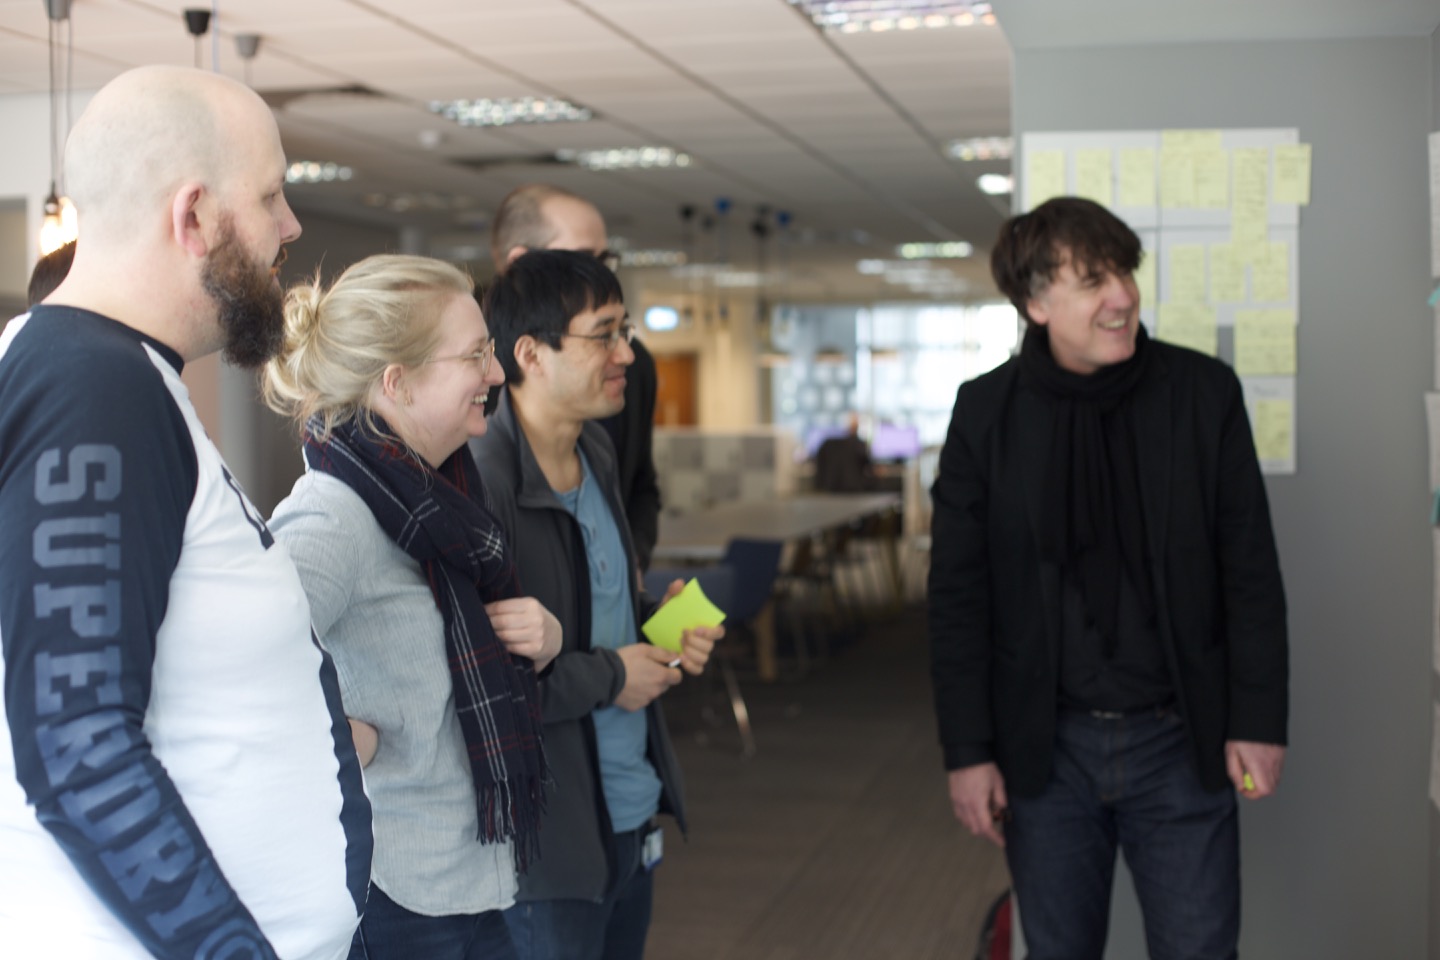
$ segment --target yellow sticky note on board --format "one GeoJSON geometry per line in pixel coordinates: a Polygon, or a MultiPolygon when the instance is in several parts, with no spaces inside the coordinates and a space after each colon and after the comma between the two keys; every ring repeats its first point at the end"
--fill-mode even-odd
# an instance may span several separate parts
{"type": "Polygon", "coordinates": [[[1156,151],[1151,148],[1128,148],[1119,151],[1119,193],[1118,204],[1122,207],[1152,207],[1156,205],[1156,151]]]}
{"type": "Polygon", "coordinates": [[[1162,303],[1158,309],[1158,321],[1157,338],[1163,341],[1192,349],[1212,357],[1217,355],[1218,339],[1216,313],[1214,308],[1201,304],[1180,304],[1162,303]]]}
{"type": "Polygon", "coordinates": [[[725,620],[725,614],[706,597],[697,579],[692,578],[679,593],[661,606],[656,611],[641,627],[642,632],[652,644],[676,652],[680,652],[683,631],[700,626],[717,626],[725,620]]]}
{"type": "Polygon", "coordinates": [[[1268,242],[1269,178],[1270,153],[1265,147],[1255,148],[1238,148],[1232,151],[1231,241],[1242,261],[1249,263],[1262,253],[1264,245],[1268,242]]]}
{"type": "Polygon", "coordinates": [[[1252,301],[1259,303],[1287,302],[1290,298],[1290,245],[1281,241],[1264,244],[1251,266],[1252,290],[1252,301]]]}
{"type": "Polygon", "coordinates": [[[1246,298],[1245,271],[1244,263],[1232,243],[1211,244],[1208,249],[1209,267],[1209,301],[1215,304],[1244,302],[1246,298]]]}
{"type": "Polygon", "coordinates": [[[1218,129],[1168,129],[1161,132],[1162,150],[1184,153],[1194,153],[1218,151],[1222,149],[1222,131],[1218,129]]]}
{"type": "Polygon", "coordinates": [[[1156,259],[1158,255],[1151,251],[1142,251],[1141,261],[1134,275],[1142,307],[1152,307],[1158,303],[1156,259]]]}
{"type": "Polygon", "coordinates": [[[1311,144],[1294,144],[1290,145],[1278,145],[1273,148],[1274,170],[1272,196],[1275,203],[1293,203],[1299,205],[1309,205],[1311,189],[1311,144]]]}
{"type": "Polygon", "coordinates": [[[1242,376],[1291,375],[1296,374],[1296,318],[1293,310],[1286,309],[1236,310],[1234,333],[1235,372],[1242,376]]]}
{"type": "Polygon", "coordinates": [[[1222,153],[1220,130],[1163,130],[1162,135],[1160,161],[1161,172],[1160,181],[1161,206],[1168,209],[1196,207],[1213,203],[1216,188],[1211,186],[1202,197],[1197,191],[1197,180],[1206,178],[1205,171],[1213,167],[1216,155],[1222,153]]]}
{"type": "Polygon", "coordinates": [[[1030,210],[1051,198],[1066,194],[1066,155],[1064,150],[1039,150],[1027,152],[1026,159],[1027,194],[1030,210]]]}
{"type": "Polygon", "coordinates": [[[1178,304],[1204,304],[1207,298],[1205,246],[1198,244],[1176,244],[1169,248],[1170,279],[1167,302],[1178,304]]]}
{"type": "Polygon", "coordinates": [[[1111,207],[1113,198],[1113,175],[1112,152],[1109,148],[1078,149],[1075,154],[1076,184],[1074,195],[1090,199],[1103,206],[1111,207]]]}
{"type": "Polygon", "coordinates": [[[1189,208],[1195,206],[1195,192],[1194,155],[1192,151],[1165,149],[1160,154],[1160,197],[1162,209],[1189,208]]]}
{"type": "Polygon", "coordinates": [[[1257,400],[1254,406],[1254,437],[1258,460],[1284,462],[1293,459],[1293,405],[1290,400],[1257,400]]]}
{"type": "Polygon", "coordinates": [[[1226,209],[1229,205],[1229,196],[1230,158],[1225,150],[1211,150],[1197,151],[1193,156],[1195,184],[1194,189],[1195,206],[1202,209],[1226,209]]]}

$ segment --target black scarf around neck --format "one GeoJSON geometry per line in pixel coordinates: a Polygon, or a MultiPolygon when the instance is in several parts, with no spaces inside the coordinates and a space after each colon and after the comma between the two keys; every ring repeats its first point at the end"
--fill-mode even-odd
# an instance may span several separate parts
{"type": "Polygon", "coordinates": [[[1139,327],[1133,357],[1085,376],[1061,368],[1052,357],[1047,329],[1032,323],[1025,335],[1020,354],[1021,381],[1052,404],[1056,418],[1049,468],[1044,479],[1044,522],[1039,536],[1042,555],[1076,578],[1088,615],[1101,635],[1106,658],[1113,657],[1117,642],[1121,569],[1128,574],[1145,617],[1153,614],[1153,594],[1146,556],[1145,525],[1141,506],[1131,399],[1149,364],[1147,330],[1139,327]]]}
{"type": "Polygon", "coordinates": [[[305,430],[304,449],[308,467],[340,479],[363,499],[384,531],[409,555],[420,563],[442,617],[455,706],[475,787],[480,839],[488,843],[512,840],[517,870],[524,872],[538,853],[538,834],[548,776],[541,740],[541,721],[537,679],[531,660],[511,655],[496,635],[483,604],[519,595],[518,579],[501,526],[486,505],[477,468],[465,444],[435,470],[396,438],[386,423],[376,416],[374,432],[353,423],[337,426],[326,440],[318,440],[318,423],[312,420],[305,430]]]}

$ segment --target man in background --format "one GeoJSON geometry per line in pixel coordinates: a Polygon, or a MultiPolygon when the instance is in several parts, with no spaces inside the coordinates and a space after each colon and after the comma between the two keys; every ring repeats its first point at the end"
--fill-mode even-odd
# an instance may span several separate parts
{"type": "MultiPolygon", "coordinates": [[[[528,250],[552,249],[587,252],[600,259],[612,271],[618,267],[618,255],[610,251],[605,222],[597,209],[586,200],[552,185],[532,184],[516,188],[501,203],[492,228],[491,253],[497,272],[503,274],[511,262],[528,250]]],[[[657,374],[654,358],[637,338],[629,342],[635,358],[627,369],[624,410],[601,420],[617,451],[622,496],[641,571],[648,569],[657,538],[661,501],[653,458],[653,428],[657,391],[657,374]]]]}
{"type": "Polygon", "coordinates": [[[814,486],[817,491],[833,493],[858,493],[870,491],[875,487],[872,462],[868,445],[859,436],[859,418],[854,412],[848,416],[846,432],[842,435],[825,439],[816,450],[814,458],[814,486]]]}
{"type": "Polygon", "coordinates": [[[231,363],[252,368],[271,356],[284,334],[277,268],[300,229],[283,196],[286,164],[274,118],[257,94],[233,80],[198,70],[146,66],[123,74],[97,93],[67,139],[64,173],[85,240],[62,284],[0,337],[0,516],[9,535],[0,538],[0,634],[4,704],[0,735],[0,953],[5,957],[227,958],[344,958],[365,902],[371,855],[370,815],[331,664],[311,636],[308,604],[297,574],[209,441],[179,377],[184,364],[220,350],[231,363]]]}
{"type": "Polygon", "coordinates": [[[935,482],[929,598],[934,691],[954,814],[972,832],[1005,848],[1031,960],[1099,960],[1104,950],[1117,845],[1134,877],[1151,957],[1234,958],[1240,913],[1237,795],[1254,801],[1276,790],[1285,754],[1288,686],[1285,598],[1264,487],[1238,378],[1222,361],[1147,337],[1134,274],[1143,253],[1129,226],[1092,200],[1052,199],[1003,225],[991,257],[995,281],[1028,323],[1019,356],[960,388],[935,482]]]}

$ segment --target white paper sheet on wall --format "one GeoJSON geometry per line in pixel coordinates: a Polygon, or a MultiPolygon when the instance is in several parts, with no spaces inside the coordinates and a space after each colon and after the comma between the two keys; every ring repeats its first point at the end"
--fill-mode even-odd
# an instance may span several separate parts
{"type": "MultiPolygon", "coordinates": [[[[1430,392],[1425,395],[1425,403],[1429,443],[1429,486],[1432,491],[1440,487],[1440,393],[1430,392]]],[[[1439,566],[1436,572],[1440,572],[1439,566]]]]}
{"type": "Polygon", "coordinates": [[[1241,378],[1242,388],[1262,470],[1266,473],[1291,474],[1296,473],[1296,447],[1295,376],[1247,376],[1241,378]]]}
{"type": "Polygon", "coordinates": [[[1440,280],[1440,132],[1430,133],[1429,140],[1430,202],[1431,210],[1432,277],[1440,280]]]}
{"type": "MultiPolygon", "coordinates": [[[[1440,590],[1437,590],[1432,601],[1432,663],[1436,669],[1440,669],[1440,590]]],[[[1434,569],[1440,572],[1440,528],[1432,528],[1432,536],[1434,569]]],[[[1434,787],[1435,778],[1440,776],[1440,754],[1432,764],[1432,799],[1435,798],[1434,787]]],[[[1438,737],[1433,749],[1440,752],[1440,739],[1438,737]]],[[[1440,712],[1440,703],[1436,703],[1436,709],[1440,712]]]]}
{"type": "Polygon", "coordinates": [[[1430,797],[1434,805],[1440,808],[1440,702],[1434,706],[1435,715],[1432,739],[1432,760],[1430,780],[1430,797]]]}
{"type": "Polygon", "coordinates": [[[1434,309],[1434,328],[1435,338],[1434,342],[1437,346],[1435,353],[1435,375],[1434,384],[1440,389],[1440,302],[1437,303],[1434,309]]]}
{"type": "Polygon", "coordinates": [[[1294,474],[1298,441],[1295,383],[1299,370],[1297,351],[1299,231],[1300,207],[1310,201],[1310,151],[1294,128],[1252,128],[1060,132],[1027,132],[1020,138],[1024,172],[1019,187],[1020,209],[1027,211],[1056,192],[1079,193],[1103,201],[1140,235],[1147,255],[1135,278],[1142,291],[1141,318],[1153,336],[1182,343],[1243,367],[1240,371],[1262,469],[1267,474],[1294,474]],[[1270,318],[1284,311],[1290,329],[1256,322],[1255,310],[1270,318]],[[1235,319],[1245,310],[1248,322],[1237,332],[1235,319]]]}

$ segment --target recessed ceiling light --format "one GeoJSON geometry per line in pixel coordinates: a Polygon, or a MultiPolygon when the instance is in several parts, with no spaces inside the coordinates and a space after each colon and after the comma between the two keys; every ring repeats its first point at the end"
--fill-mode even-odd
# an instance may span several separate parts
{"type": "Polygon", "coordinates": [[[1014,179],[1011,175],[988,173],[977,178],[977,184],[980,190],[988,195],[1003,195],[1013,193],[1014,179]]]}
{"type": "Polygon", "coordinates": [[[621,265],[629,267],[673,267],[685,264],[687,259],[684,251],[663,249],[640,249],[621,251],[621,265]]]}
{"type": "Polygon", "coordinates": [[[644,324],[649,330],[667,331],[677,329],[680,319],[678,310],[674,307],[657,305],[648,308],[644,316],[644,324]]]}
{"type": "Polygon", "coordinates": [[[714,273],[712,280],[716,287],[725,288],[739,288],[758,287],[763,285],[767,278],[767,274],[756,271],[732,270],[721,270],[714,273]]]}
{"type": "Polygon", "coordinates": [[[822,31],[849,34],[867,32],[911,31],[924,28],[966,27],[978,23],[992,26],[995,22],[991,3],[980,0],[787,0],[799,9],[822,31]]]}
{"type": "Polygon", "coordinates": [[[491,127],[525,124],[586,121],[595,117],[591,110],[558,98],[519,97],[515,98],[497,98],[465,99],[450,101],[432,101],[429,105],[430,110],[462,126],[491,127]]]}
{"type": "Polygon", "coordinates": [[[294,161],[287,167],[286,180],[287,184],[332,182],[337,180],[347,181],[353,178],[354,172],[352,168],[331,162],[305,161],[294,161]]]}
{"type": "Polygon", "coordinates": [[[564,162],[571,162],[592,170],[619,170],[680,167],[685,168],[693,163],[689,155],[666,147],[642,147],[580,150],[566,149],[557,151],[556,158],[564,162]]]}
{"type": "Polygon", "coordinates": [[[896,248],[897,255],[907,260],[932,259],[962,259],[973,255],[974,249],[970,243],[961,241],[939,243],[919,242],[902,244],[896,248]]]}
{"type": "Polygon", "coordinates": [[[1012,137],[991,136],[952,140],[946,144],[945,150],[947,155],[953,159],[964,162],[1012,159],[1014,142],[1012,137]]]}

